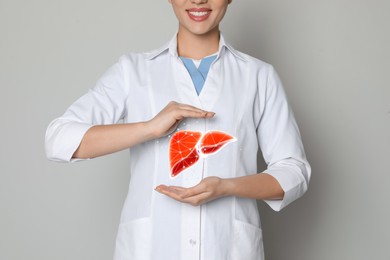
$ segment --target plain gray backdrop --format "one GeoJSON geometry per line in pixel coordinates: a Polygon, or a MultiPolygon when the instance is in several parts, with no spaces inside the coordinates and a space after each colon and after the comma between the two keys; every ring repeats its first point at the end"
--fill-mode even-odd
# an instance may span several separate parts
{"type": "MultiPolygon", "coordinates": [[[[305,196],[279,213],[274,212],[262,202],[259,202],[265,239],[266,257],[270,260],[293,260],[366,259],[389,260],[390,224],[389,190],[390,178],[390,2],[386,0],[330,0],[322,1],[296,0],[234,0],[221,27],[225,37],[234,47],[274,65],[283,81],[300,127],[308,158],[313,168],[311,185],[305,196]]],[[[126,195],[129,178],[127,151],[85,162],[72,164],[60,164],[47,161],[44,154],[44,133],[50,121],[61,114],[76,99],[93,86],[102,73],[116,61],[120,55],[132,51],[144,51],[157,48],[169,40],[177,30],[177,23],[168,1],[146,0],[138,1],[110,0],[36,0],[32,1],[0,0],[0,113],[1,119],[0,138],[0,260],[111,260],[122,204],[126,195]]],[[[260,159],[260,171],[264,167],[260,159]]]]}

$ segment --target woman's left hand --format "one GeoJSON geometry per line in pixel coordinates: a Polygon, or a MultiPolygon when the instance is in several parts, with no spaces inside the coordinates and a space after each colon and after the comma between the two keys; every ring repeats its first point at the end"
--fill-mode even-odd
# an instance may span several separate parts
{"type": "Polygon", "coordinates": [[[188,203],[194,206],[198,206],[205,203],[220,197],[227,195],[227,188],[228,182],[224,179],[217,177],[208,177],[203,179],[200,183],[195,186],[187,188],[176,186],[172,186],[160,185],[156,187],[156,191],[166,195],[176,200],[181,202],[188,203]]]}

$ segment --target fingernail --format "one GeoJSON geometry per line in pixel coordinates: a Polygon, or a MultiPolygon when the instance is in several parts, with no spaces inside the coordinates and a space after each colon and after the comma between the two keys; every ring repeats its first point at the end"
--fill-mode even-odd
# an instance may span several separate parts
{"type": "Polygon", "coordinates": [[[215,113],[213,112],[207,112],[206,117],[214,117],[215,113]]]}

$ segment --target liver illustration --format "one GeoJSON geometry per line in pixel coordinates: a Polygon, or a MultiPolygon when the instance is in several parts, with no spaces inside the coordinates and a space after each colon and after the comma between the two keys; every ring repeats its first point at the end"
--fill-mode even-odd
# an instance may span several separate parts
{"type": "Polygon", "coordinates": [[[234,137],[226,133],[221,131],[213,130],[214,131],[209,131],[204,134],[201,139],[199,145],[199,150],[201,154],[206,155],[210,155],[215,153],[222,149],[224,146],[231,142],[236,140],[234,137]]]}
{"type": "Polygon", "coordinates": [[[170,144],[169,155],[171,171],[171,177],[175,177],[182,171],[196,163],[199,159],[199,155],[197,151],[196,146],[202,134],[201,132],[193,131],[178,131],[171,137],[170,144]]]}
{"type": "Polygon", "coordinates": [[[173,134],[170,141],[169,155],[170,163],[171,177],[176,177],[180,173],[193,165],[202,157],[206,157],[216,153],[229,143],[236,140],[234,137],[224,132],[215,130],[209,131],[202,135],[202,132],[194,131],[182,130],[184,131],[179,131],[173,134]]]}

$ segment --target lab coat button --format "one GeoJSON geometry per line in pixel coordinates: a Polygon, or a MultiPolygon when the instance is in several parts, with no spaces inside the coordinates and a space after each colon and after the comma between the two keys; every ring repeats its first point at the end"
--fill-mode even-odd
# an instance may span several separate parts
{"type": "Polygon", "coordinates": [[[195,246],[196,245],[196,241],[192,239],[191,240],[190,238],[189,243],[191,246],[195,246]]]}

